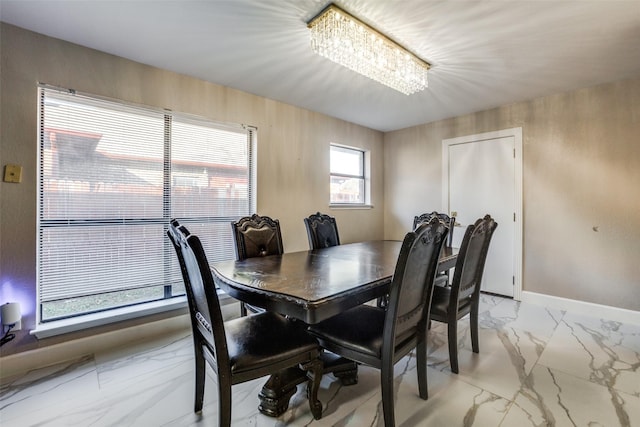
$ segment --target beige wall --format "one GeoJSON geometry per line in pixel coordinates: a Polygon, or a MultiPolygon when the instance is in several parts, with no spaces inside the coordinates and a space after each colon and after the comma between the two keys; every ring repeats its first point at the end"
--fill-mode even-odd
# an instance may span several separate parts
{"type": "Polygon", "coordinates": [[[2,348],[3,355],[74,337],[79,334],[37,342],[25,332],[35,326],[35,304],[37,136],[37,81],[49,84],[135,103],[165,108],[207,117],[219,121],[255,125],[258,129],[258,212],[281,220],[285,252],[306,249],[308,244],[302,218],[318,210],[336,216],[340,228],[341,240],[345,242],[383,238],[383,133],[261,97],[151,67],[23,30],[3,23],[0,35],[1,68],[0,85],[0,164],[15,163],[23,166],[23,182],[19,184],[1,183],[0,204],[0,279],[2,283],[1,303],[14,298],[23,302],[23,329],[13,343],[2,348]],[[363,148],[371,151],[373,210],[330,210],[328,206],[329,192],[328,177],[330,141],[363,148]]]}
{"type": "Polygon", "coordinates": [[[385,134],[385,238],[399,238],[411,227],[414,214],[441,209],[441,145],[443,139],[517,127],[523,130],[523,187],[524,221],[523,290],[633,310],[640,310],[640,77],[633,79],[555,95],[393,132],[385,134]]]}

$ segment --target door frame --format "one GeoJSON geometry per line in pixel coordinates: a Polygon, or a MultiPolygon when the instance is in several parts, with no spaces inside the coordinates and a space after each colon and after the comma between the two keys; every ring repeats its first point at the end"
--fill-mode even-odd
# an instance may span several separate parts
{"type": "Polygon", "coordinates": [[[513,296],[514,300],[520,301],[522,297],[523,228],[523,183],[522,179],[523,167],[522,144],[523,146],[522,127],[518,127],[502,130],[482,133],[446,139],[442,139],[442,211],[448,213],[449,199],[449,146],[465,143],[470,143],[507,137],[514,137],[514,185],[515,189],[514,200],[514,214],[515,218],[514,231],[514,283],[513,296]]]}

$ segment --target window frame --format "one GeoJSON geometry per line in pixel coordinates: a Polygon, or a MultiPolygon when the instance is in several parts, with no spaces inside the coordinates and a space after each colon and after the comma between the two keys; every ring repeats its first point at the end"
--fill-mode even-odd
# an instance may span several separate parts
{"type": "MultiPolygon", "coordinates": [[[[138,302],[124,301],[129,304],[96,309],[80,313],[43,320],[43,302],[41,298],[41,278],[43,266],[41,258],[43,229],[60,226],[60,219],[46,220],[43,215],[43,203],[45,199],[45,178],[43,174],[43,165],[45,125],[45,113],[42,109],[47,91],[76,95],[75,91],[52,86],[40,83],[38,87],[38,160],[37,193],[36,280],[36,329],[32,332],[37,336],[49,336],[113,322],[180,308],[186,306],[186,299],[184,295],[168,295],[165,288],[174,282],[164,282],[165,292],[163,298],[138,302]]],[[[240,129],[247,134],[247,150],[246,154],[247,168],[247,185],[245,201],[248,211],[238,217],[254,212],[256,208],[257,156],[257,129],[252,126],[222,123],[206,118],[147,106],[128,103],[124,101],[83,93],[76,93],[82,97],[99,102],[112,103],[116,113],[118,105],[126,109],[136,109],[142,114],[150,113],[165,116],[163,149],[165,153],[163,159],[163,200],[162,218],[152,219],[146,223],[162,224],[164,230],[171,219],[172,211],[166,207],[167,199],[167,186],[170,198],[173,185],[171,147],[171,121],[176,120],[180,121],[188,120],[207,124],[217,129],[240,129]]],[[[170,250],[164,249],[164,259],[175,261],[175,252],[165,237],[163,241],[170,250]]],[[[204,219],[193,215],[178,218],[187,225],[204,219]]],[[[225,224],[238,218],[224,216],[213,218],[213,222],[225,224]]],[[[94,225],[104,225],[110,221],[93,221],[94,225]]],[[[232,249],[228,255],[230,260],[236,257],[232,249]]],[[[81,219],[68,221],[84,225],[81,219]]],[[[145,223],[145,219],[141,218],[133,223],[145,223]]],[[[163,269],[169,268],[168,264],[164,260],[163,269]]],[[[84,296],[98,295],[93,292],[84,296]]]]}
{"type": "Polygon", "coordinates": [[[371,163],[371,152],[362,148],[335,143],[330,143],[329,154],[329,207],[334,208],[359,209],[363,208],[367,209],[372,208],[371,195],[371,181],[370,177],[371,163]],[[363,181],[363,202],[332,202],[331,181],[333,177],[346,178],[355,178],[363,181]],[[331,151],[334,147],[340,150],[358,152],[362,158],[360,158],[362,174],[358,175],[339,173],[333,173],[331,166],[331,151]]]}

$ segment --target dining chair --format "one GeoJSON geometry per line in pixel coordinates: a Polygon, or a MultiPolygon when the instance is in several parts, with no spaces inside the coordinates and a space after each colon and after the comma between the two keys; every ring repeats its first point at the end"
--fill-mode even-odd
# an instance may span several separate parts
{"type": "Polygon", "coordinates": [[[195,402],[194,411],[198,413],[202,411],[207,361],[217,376],[219,396],[219,426],[230,427],[232,402],[231,386],[237,384],[279,372],[284,369],[297,366],[305,370],[308,380],[308,396],[310,408],[315,419],[321,419],[322,406],[317,397],[323,366],[319,358],[320,350],[317,340],[306,331],[306,324],[269,312],[224,321],[212,274],[200,240],[177,221],[173,219],[167,231],[177,255],[187,295],[195,353],[195,402]]]}
{"type": "Polygon", "coordinates": [[[321,346],[331,352],[351,360],[380,369],[380,374],[384,420],[385,426],[390,427],[394,425],[394,365],[416,347],[417,351],[417,370],[419,394],[422,399],[428,399],[427,376],[427,325],[433,287],[439,256],[448,230],[446,224],[437,219],[432,219],[429,223],[425,223],[406,235],[403,241],[390,287],[388,307],[384,308],[367,305],[360,305],[310,327],[309,331],[318,338],[321,346]]]}
{"type": "Polygon", "coordinates": [[[306,229],[309,242],[310,249],[317,249],[340,245],[340,242],[337,225],[335,218],[328,215],[318,212],[303,219],[305,224],[306,229]]]}
{"type": "MultiPolygon", "coordinates": [[[[232,222],[231,225],[235,243],[236,259],[239,261],[249,258],[266,256],[271,255],[279,255],[284,254],[280,225],[278,220],[265,216],[254,214],[232,222]]],[[[264,312],[261,308],[252,306],[240,301],[241,316],[246,316],[249,311],[253,313],[264,312]]]]}
{"type": "MultiPolygon", "coordinates": [[[[340,245],[339,235],[337,225],[335,218],[328,215],[318,212],[303,219],[306,227],[309,244],[311,250],[325,248],[340,245]]],[[[377,298],[376,303],[379,307],[385,307],[388,301],[388,296],[386,295],[377,298]]]]}
{"type": "MultiPolygon", "coordinates": [[[[448,331],[448,342],[451,371],[457,374],[459,371],[457,349],[457,324],[459,319],[469,314],[473,353],[479,353],[478,326],[479,297],[486,258],[490,242],[497,225],[493,218],[486,215],[467,227],[457,258],[451,287],[441,286],[435,286],[431,306],[431,320],[447,323],[448,331]]],[[[443,281],[448,279],[439,277],[435,280],[443,281]]]]}

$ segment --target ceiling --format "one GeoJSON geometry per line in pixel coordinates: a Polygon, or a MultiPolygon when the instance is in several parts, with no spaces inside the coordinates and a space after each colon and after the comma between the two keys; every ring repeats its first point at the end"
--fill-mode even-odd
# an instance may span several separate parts
{"type": "Polygon", "coordinates": [[[394,130],[525,100],[640,75],[640,4],[638,0],[616,1],[516,1],[344,0],[334,1],[338,5],[384,33],[432,64],[428,89],[408,96],[359,75],[313,53],[310,48],[306,22],[327,5],[329,0],[28,0],[0,0],[0,19],[13,25],[133,60],[294,105],[382,131],[394,130]]]}

